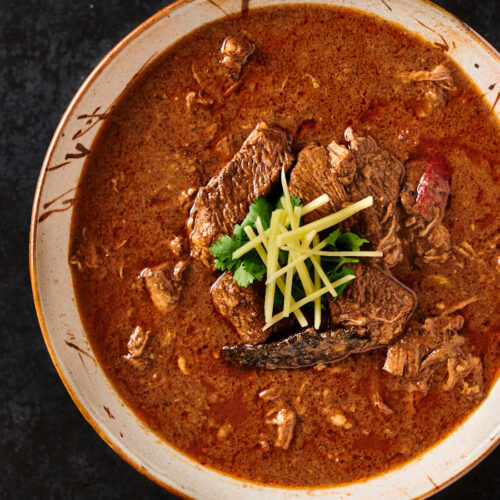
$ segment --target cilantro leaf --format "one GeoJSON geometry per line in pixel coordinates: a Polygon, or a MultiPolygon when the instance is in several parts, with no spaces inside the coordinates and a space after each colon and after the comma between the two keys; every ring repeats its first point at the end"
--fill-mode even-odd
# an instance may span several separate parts
{"type": "Polygon", "coordinates": [[[265,198],[261,197],[257,197],[251,205],[250,205],[248,214],[243,221],[241,225],[242,228],[249,226],[255,227],[256,219],[260,217],[263,226],[266,231],[269,227],[270,223],[271,215],[273,208],[272,204],[268,202],[265,198]]]}
{"type": "Polygon", "coordinates": [[[284,267],[285,266],[288,264],[288,257],[289,253],[285,251],[280,249],[279,252],[278,259],[280,266],[284,267]]]}
{"type": "Polygon", "coordinates": [[[339,227],[329,234],[327,238],[328,244],[332,246],[336,250],[355,251],[359,251],[362,245],[369,242],[369,240],[362,238],[356,234],[351,232],[342,233],[339,227]]]}
{"type": "Polygon", "coordinates": [[[251,251],[243,258],[238,260],[238,266],[234,272],[232,280],[242,287],[247,287],[255,281],[255,280],[260,281],[263,279],[266,272],[266,266],[255,251],[251,251]]]}
{"type": "Polygon", "coordinates": [[[265,264],[264,264],[259,256],[255,250],[248,253],[243,261],[246,270],[252,274],[257,281],[261,281],[264,277],[266,273],[267,269],[265,264]]]}
{"type": "Polygon", "coordinates": [[[218,269],[223,270],[232,270],[236,268],[236,261],[233,260],[232,255],[235,250],[242,246],[242,241],[238,238],[232,238],[228,235],[224,235],[217,240],[210,248],[210,251],[215,258],[214,266],[218,269]]]}
{"type": "Polygon", "coordinates": [[[341,232],[340,228],[337,228],[337,229],[333,231],[328,235],[327,240],[328,244],[335,248],[336,250],[336,243],[338,238],[341,234],[341,232]]]}
{"type": "Polygon", "coordinates": [[[336,240],[338,248],[344,250],[355,251],[359,251],[362,245],[369,242],[369,240],[362,238],[356,234],[351,232],[347,232],[340,235],[336,240]]]}
{"type": "Polygon", "coordinates": [[[247,287],[255,280],[261,281],[264,277],[266,271],[266,267],[255,250],[249,252],[238,259],[233,259],[233,253],[249,240],[244,230],[245,226],[255,227],[256,219],[260,218],[265,229],[269,228],[271,213],[273,209],[273,205],[264,198],[258,196],[249,207],[249,212],[241,224],[235,226],[233,237],[226,235],[222,236],[210,247],[210,251],[215,258],[214,264],[215,268],[222,271],[229,270],[234,271],[233,280],[243,287],[247,287]]]}
{"type": "Polygon", "coordinates": [[[247,287],[252,284],[255,278],[251,271],[248,270],[246,261],[242,261],[236,270],[233,275],[233,281],[237,283],[240,287],[247,287]]]}

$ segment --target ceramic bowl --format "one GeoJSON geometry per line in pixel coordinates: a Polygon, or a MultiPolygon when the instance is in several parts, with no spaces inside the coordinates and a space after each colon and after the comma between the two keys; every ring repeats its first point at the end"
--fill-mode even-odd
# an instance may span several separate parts
{"type": "MultiPolygon", "coordinates": [[[[68,250],[73,199],[84,161],[107,110],[143,68],[162,52],[182,37],[204,24],[240,10],[248,2],[233,0],[186,0],[177,2],[153,16],[125,38],[107,55],[90,75],[75,96],[61,120],[50,145],[40,174],[33,209],[30,246],[31,278],[35,303],[42,332],[50,354],[62,380],[78,408],[98,433],[120,456],[153,481],[181,496],[205,499],[232,499],[240,497],[251,499],[309,498],[370,499],[418,498],[430,495],[462,475],[495,447],[500,437],[500,382],[496,384],[487,398],[475,412],[447,438],[418,458],[398,468],[363,482],[323,489],[287,489],[258,485],[227,476],[202,466],[163,442],[129,410],[107,379],[89,344],[78,313],[68,260],[68,250]]],[[[310,0],[308,2],[354,7],[398,23],[435,44],[440,44],[473,80],[494,108],[500,109],[498,85],[491,91],[492,84],[500,81],[500,56],[492,47],[464,23],[429,2],[417,0],[310,0]]],[[[278,4],[279,0],[252,0],[250,8],[278,4]]]]}

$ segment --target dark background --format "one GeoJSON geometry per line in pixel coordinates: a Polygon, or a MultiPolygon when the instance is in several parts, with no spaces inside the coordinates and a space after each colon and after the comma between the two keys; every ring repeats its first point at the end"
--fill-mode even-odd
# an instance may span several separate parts
{"type": "MultiPolygon", "coordinates": [[[[51,0],[25,0],[21,2],[0,0],[0,329],[0,498],[43,498],[112,499],[137,497],[146,498],[174,498],[133,470],[106,445],[80,415],[60,381],[46,350],[35,315],[29,282],[28,259],[28,236],[32,201],[40,167],[53,133],[67,105],[88,74],[108,51],[136,26],[170,2],[166,1],[112,0],[77,1],[51,0]]],[[[475,469],[434,498],[441,499],[488,499],[500,497],[500,450],[498,449],[475,469]]],[[[462,18],[500,50],[500,0],[439,0],[437,3],[462,18]]]]}

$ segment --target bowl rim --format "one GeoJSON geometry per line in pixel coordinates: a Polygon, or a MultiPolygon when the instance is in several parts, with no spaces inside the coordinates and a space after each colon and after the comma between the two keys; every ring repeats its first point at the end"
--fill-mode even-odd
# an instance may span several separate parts
{"type": "MultiPolygon", "coordinates": [[[[29,239],[29,263],[30,279],[35,309],[41,332],[52,362],[59,376],[72,400],[82,415],[100,437],[119,457],[152,482],[180,498],[189,499],[193,498],[178,490],[148,471],[114,444],[105,431],[89,413],[76,395],[61,368],[53,347],[43,313],[38,285],[36,269],[36,248],[39,207],[48,167],[52,158],[57,142],[70,117],[80,101],[100,74],[119,53],[132,41],[152,25],[175,9],[194,1],[192,0],[175,0],[173,3],[163,8],[145,20],[119,41],[99,62],[83,82],[65,110],[53,135],[43,161],[36,187],[32,208],[29,239]]],[[[484,38],[466,23],[456,16],[430,0],[414,0],[426,8],[436,10],[449,21],[457,23],[480,45],[494,57],[500,61],[500,53],[484,38]]],[[[424,499],[442,490],[459,479],[481,462],[500,445],[500,437],[486,448],[481,455],[459,472],[440,484],[435,485],[413,500],[424,499]]],[[[364,482],[365,480],[354,483],[364,482]]]]}

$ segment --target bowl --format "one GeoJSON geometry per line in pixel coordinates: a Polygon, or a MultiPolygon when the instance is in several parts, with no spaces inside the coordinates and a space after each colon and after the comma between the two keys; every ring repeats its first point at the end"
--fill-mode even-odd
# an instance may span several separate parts
{"type": "MultiPolygon", "coordinates": [[[[180,496],[204,499],[245,497],[251,499],[310,498],[388,499],[403,498],[421,498],[432,494],[458,478],[488,454],[500,441],[500,381],[496,382],[486,400],[448,437],[409,463],[363,482],[318,489],[289,489],[256,484],[228,476],[203,466],[171,447],[145,426],[125,404],[109,382],[93,354],[79,316],[68,260],[68,251],[73,200],[85,158],[109,108],[141,71],[158,55],[182,37],[204,24],[239,10],[248,3],[235,0],[180,0],[150,18],[121,41],[100,63],[82,85],[64,114],[51,142],[39,177],[32,213],[30,245],[30,271],[35,304],[42,332],[55,367],[77,407],[100,436],[126,461],[153,481],[180,496]]],[[[310,0],[307,2],[353,7],[395,22],[442,47],[471,78],[494,108],[500,97],[498,89],[491,90],[491,84],[500,81],[500,55],[467,25],[432,3],[421,0],[310,0]]],[[[252,0],[251,7],[273,6],[280,0],[252,0]]]]}

